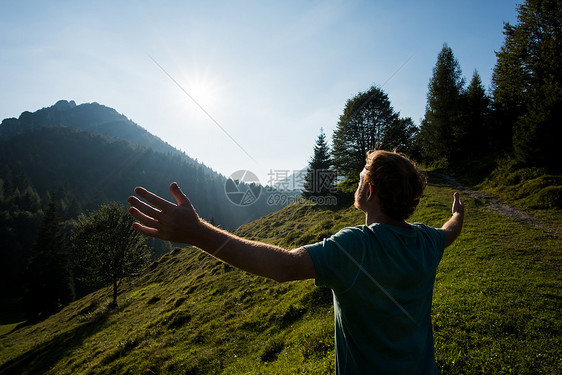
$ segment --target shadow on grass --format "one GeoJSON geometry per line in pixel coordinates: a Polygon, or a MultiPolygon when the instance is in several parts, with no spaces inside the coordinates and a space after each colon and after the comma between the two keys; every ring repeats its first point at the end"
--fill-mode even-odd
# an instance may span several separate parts
{"type": "Polygon", "coordinates": [[[113,311],[109,309],[95,316],[89,321],[80,325],[73,329],[59,334],[55,336],[50,340],[34,347],[28,351],[8,361],[0,366],[0,374],[8,374],[25,373],[34,374],[43,373],[50,369],[54,364],[68,353],[78,347],[90,336],[102,328],[104,323],[113,311]]]}
{"type": "Polygon", "coordinates": [[[20,305],[21,305],[20,296],[16,292],[6,291],[8,292],[0,291],[0,311],[0,326],[12,325],[20,323],[25,320],[24,314],[21,310],[20,305]]]}

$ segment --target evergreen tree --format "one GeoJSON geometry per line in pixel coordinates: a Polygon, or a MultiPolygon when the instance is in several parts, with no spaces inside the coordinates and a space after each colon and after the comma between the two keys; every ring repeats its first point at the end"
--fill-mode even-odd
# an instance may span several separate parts
{"type": "Polygon", "coordinates": [[[69,250],[60,220],[58,216],[56,198],[51,196],[48,209],[40,228],[35,242],[32,256],[29,260],[26,275],[26,285],[23,300],[23,310],[31,317],[53,313],[74,299],[74,287],[70,269],[69,250]]]}
{"type": "Polygon", "coordinates": [[[36,191],[32,186],[27,186],[23,191],[20,196],[18,202],[14,202],[18,205],[19,209],[30,212],[36,212],[40,209],[41,205],[41,200],[38,193],[36,191]]]}
{"type": "Polygon", "coordinates": [[[513,139],[514,154],[517,160],[525,165],[546,167],[551,169],[555,173],[561,173],[560,157],[557,150],[559,140],[562,135],[562,94],[559,89],[543,87],[544,94],[531,100],[527,108],[526,113],[519,118],[515,124],[513,139]]]}
{"type": "Polygon", "coordinates": [[[113,285],[113,301],[112,306],[117,306],[117,300],[118,288],[122,280],[140,270],[149,262],[150,255],[147,249],[145,237],[132,228],[133,220],[123,205],[116,203],[103,205],[96,211],[87,216],[82,214],[77,220],[77,224],[72,236],[74,249],[81,280],[92,285],[113,285]]]}
{"type": "Polygon", "coordinates": [[[558,168],[555,142],[559,139],[561,118],[559,109],[562,105],[562,31],[562,3],[558,0],[528,0],[518,6],[518,20],[515,26],[505,23],[504,28],[505,41],[497,55],[497,60],[492,77],[494,101],[499,115],[501,128],[508,138],[512,136],[515,155],[519,161],[528,164],[548,166],[558,168]]]}
{"type": "Polygon", "coordinates": [[[304,198],[317,197],[324,197],[335,192],[336,174],[331,170],[332,163],[330,157],[330,152],[323,129],[321,129],[321,132],[317,139],[314,149],[314,153],[312,158],[309,163],[305,180],[304,190],[302,194],[304,198]]]}
{"type": "Polygon", "coordinates": [[[361,92],[347,102],[343,113],[340,118],[333,136],[333,145],[332,149],[333,163],[338,173],[352,180],[357,180],[359,175],[365,164],[366,152],[376,149],[391,148],[387,143],[388,139],[386,135],[389,128],[399,121],[399,116],[392,107],[386,93],[380,88],[374,86],[365,92],[361,92]]]}
{"type": "Polygon", "coordinates": [[[461,142],[465,135],[462,119],[463,111],[462,106],[464,87],[464,81],[459,64],[449,46],[445,43],[438,56],[429,85],[425,117],[420,132],[420,137],[423,157],[430,161],[436,161],[444,158],[450,161],[462,156],[464,150],[461,142]]]}
{"type": "Polygon", "coordinates": [[[465,100],[464,127],[465,125],[464,138],[462,141],[463,147],[466,150],[465,157],[472,157],[480,155],[489,151],[491,142],[490,116],[491,112],[491,100],[486,94],[480,76],[475,70],[472,79],[467,89],[465,100]]]}

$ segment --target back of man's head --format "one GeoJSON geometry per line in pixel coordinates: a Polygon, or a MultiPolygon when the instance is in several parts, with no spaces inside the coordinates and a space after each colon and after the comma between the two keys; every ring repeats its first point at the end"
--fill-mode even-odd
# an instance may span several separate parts
{"type": "Polygon", "coordinates": [[[415,163],[404,155],[396,152],[392,152],[377,150],[368,153],[366,167],[366,182],[372,184],[379,199],[382,211],[387,215],[396,220],[405,220],[413,214],[419,202],[426,184],[426,179],[423,173],[416,167],[415,163]]]}

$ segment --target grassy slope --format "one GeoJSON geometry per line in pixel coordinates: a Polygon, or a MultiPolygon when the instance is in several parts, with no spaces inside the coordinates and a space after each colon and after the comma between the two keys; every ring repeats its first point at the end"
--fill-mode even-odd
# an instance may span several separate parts
{"type": "MultiPolygon", "coordinates": [[[[59,313],[38,324],[20,328],[0,337],[0,372],[35,373],[249,373],[327,373],[333,370],[333,313],[329,291],[314,287],[312,281],[279,284],[228,267],[194,249],[187,248],[168,254],[152,265],[148,272],[124,285],[118,310],[107,311],[112,291],[104,289],[73,303],[59,313]]],[[[435,287],[433,315],[437,361],[443,373],[559,373],[562,369],[562,324],[560,320],[562,293],[561,255],[562,241],[560,237],[496,215],[480,203],[467,199],[467,216],[462,236],[446,252],[439,268],[435,287]]],[[[363,216],[352,208],[330,211],[308,204],[297,204],[240,228],[238,234],[291,248],[320,239],[344,227],[363,223],[363,216]]],[[[449,215],[452,191],[448,187],[433,184],[427,188],[426,195],[413,219],[439,227],[449,215]]]]}

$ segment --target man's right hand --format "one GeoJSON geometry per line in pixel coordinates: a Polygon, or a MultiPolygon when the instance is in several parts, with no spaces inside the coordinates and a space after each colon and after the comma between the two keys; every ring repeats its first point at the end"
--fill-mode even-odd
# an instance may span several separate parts
{"type": "Polygon", "coordinates": [[[202,221],[197,214],[194,208],[189,200],[176,183],[170,184],[170,192],[176,200],[177,204],[172,203],[152,193],[141,187],[135,188],[135,193],[141,198],[150,204],[148,204],[134,196],[129,197],[128,201],[132,206],[128,212],[141,223],[133,223],[134,229],[146,235],[179,243],[191,243],[195,237],[199,234],[202,221]]]}

